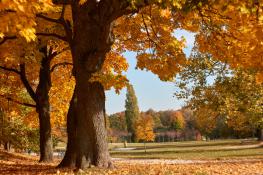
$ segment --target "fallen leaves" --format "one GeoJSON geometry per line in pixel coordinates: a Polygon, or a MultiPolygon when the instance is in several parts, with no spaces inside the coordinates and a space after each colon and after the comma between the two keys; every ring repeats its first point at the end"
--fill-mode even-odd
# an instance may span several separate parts
{"type": "MultiPolygon", "coordinates": [[[[167,164],[163,163],[159,164],[135,164],[124,162],[114,162],[115,167],[111,169],[102,169],[93,167],[84,171],[82,170],[75,174],[95,175],[119,175],[117,174],[126,175],[230,175],[228,174],[235,175],[263,175],[263,160],[256,161],[227,162],[195,163],[197,164],[167,164]]],[[[65,174],[74,174],[74,170],[66,169],[56,169],[56,163],[50,164],[42,164],[38,163],[36,159],[28,156],[23,156],[19,154],[12,154],[4,152],[0,150],[0,174],[65,174]]]]}

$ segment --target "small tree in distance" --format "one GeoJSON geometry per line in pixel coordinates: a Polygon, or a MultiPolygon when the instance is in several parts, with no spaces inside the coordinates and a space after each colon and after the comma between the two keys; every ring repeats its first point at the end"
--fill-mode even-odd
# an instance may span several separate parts
{"type": "Polygon", "coordinates": [[[146,142],[149,141],[154,141],[155,137],[155,135],[153,131],[154,123],[153,125],[153,120],[151,116],[146,114],[142,114],[140,118],[136,121],[136,136],[138,140],[142,140],[144,142],[144,146],[145,152],[146,154],[146,142]]]}
{"type": "Polygon", "coordinates": [[[170,129],[177,131],[184,129],[185,125],[185,122],[184,117],[182,113],[183,112],[177,111],[173,112],[172,111],[170,118],[171,116],[171,122],[170,129]]]}

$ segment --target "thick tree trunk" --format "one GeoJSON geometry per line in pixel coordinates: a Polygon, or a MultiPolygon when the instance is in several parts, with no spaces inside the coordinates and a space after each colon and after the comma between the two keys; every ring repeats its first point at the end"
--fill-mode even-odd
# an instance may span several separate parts
{"type": "Polygon", "coordinates": [[[64,158],[58,166],[59,168],[66,167],[74,168],[76,165],[76,149],[77,151],[76,142],[76,118],[75,118],[77,114],[76,105],[76,101],[77,99],[75,94],[75,90],[74,89],[74,93],[70,102],[69,110],[67,116],[67,133],[68,137],[67,146],[64,158]]]}
{"type": "MultiPolygon", "coordinates": [[[[51,84],[50,63],[51,59],[49,59],[48,55],[46,55],[46,56],[42,58],[40,71],[39,78],[39,82],[38,86],[36,90],[37,102],[36,101],[37,107],[37,111],[39,115],[40,139],[40,162],[51,162],[53,159],[53,147],[51,130],[50,115],[49,90],[50,92],[51,84]]],[[[47,48],[45,48],[45,53],[47,54],[47,48]]]]}
{"type": "MultiPolygon", "coordinates": [[[[76,154],[76,168],[84,168],[93,165],[103,167],[109,167],[111,162],[108,150],[107,138],[105,124],[105,98],[104,89],[101,83],[90,81],[93,73],[100,71],[103,65],[106,55],[110,50],[113,43],[112,31],[113,21],[127,12],[126,9],[130,3],[126,1],[103,1],[91,0],[81,5],[78,1],[70,1],[73,17],[73,29],[72,36],[69,40],[73,59],[73,70],[76,81],[76,107],[77,115],[74,116],[76,127],[76,154]]],[[[67,150],[70,149],[69,144],[67,150]]]]}
{"type": "Polygon", "coordinates": [[[79,169],[83,169],[92,165],[102,167],[107,167],[111,166],[111,161],[108,149],[107,136],[105,124],[105,98],[104,89],[101,83],[97,82],[90,82],[93,73],[100,71],[106,56],[106,53],[110,51],[112,43],[112,24],[113,18],[105,14],[108,9],[106,5],[104,10],[98,9],[99,7],[96,1],[92,0],[85,4],[81,5],[76,1],[73,1],[72,8],[74,32],[73,30],[74,36],[72,45],[73,67],[76,83],[76,104],[77,115],[75,115],[76,129],[76,167],[79,169]]]}
{"type": "Polygon", "coordinates": [[[77,162],[76,166],[79,168],[84,168],[90,165],[93,165],[101,167],[109,167],[111,163],[109,154],[108,150],[107,137],[105,123],[104,119],[105,99],[104,88],[100,83],[96,82],[93,83],[86,81],[87,76],[81,76],[77,78],[78,83],[76,87],[77,93],[77,100],[78,98],[77,107],[78,112],[77,119],[77,131],[76,129],[77,135],[77,162]]]}

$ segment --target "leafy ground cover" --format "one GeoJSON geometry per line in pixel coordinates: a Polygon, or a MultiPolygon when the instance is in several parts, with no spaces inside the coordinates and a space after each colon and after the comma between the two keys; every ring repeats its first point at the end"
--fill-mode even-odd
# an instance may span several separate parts
{"type": "MultiPolygon", "coordinates": [[[[109,174],[114,175],[118,174],[125,175],[147,175],[145,174],[155,175],[195,175],[225,174],[248,175],[248,174],[255,175],[259,175],[263,174],[263,160],[259,160],[255,161],[226,162],[225,163],[221,162],[202,163],[190,164],[167,164],[163,163],[153,164],[134,164],[123,161],[124,162],[115,162],[115,167],[112,169],[104,169],[92,168],[85,171],[81,171],[75,174],[103,175],[109,174]]],[[[0,151],[0,174],[40,174],[74,174],[74,170],[64,169],[55,169],[57,162],[50,164],[38,164],[36,158],[34,158],[17,154],[12,154],[0,151]]]]}
{"type": "Polygon", "coordinates": [[[136,155],[141,155],[140,159],[131,159],[130,154],[123,154],[123,150],[119,151],[119,154],[113,153],[113,150],[122,146],[121,144],[110,145],[111,151],[113,156],[117,156],[124,155],[124,158],[113,158],[114,168],[110,169],[100,169],[93,167],[87,170],[75,172],[70,169],[56,169],[59,160],[57,160],[51,164],[42,164],[37,162],[37,157],[22,155],[24,154],[12,153],[8,153],[0,149],[0,173],[5,175],[14,174],[70,174],[109,175],[159,175],[228,175],[263,175],[263,148],[256,142],[245,143],[238,140],[230,140],[226,141],[194,142],[167,143],[163,144],[154,143],[148,144],[149,148],[145,156],[142,148],[143,144],[128,144],[129,147],[135,148],[135,150],[128,150],[132,152],[141,151],[136,155]],[[171,154],[167,154],[168,159],[158,158],[160,159],[150,159],[146,157],[152,154],[156,156],[164,154],[157,151],[158,149],[160,150],[164,149],[172,152],[171,154]],[[221,150],[211,156],[211,155],[216,149],[221,150]],[[196,154],[202,150],[203,150],[202,155],[196,154]],[[179,157],[183,159],[170,159],[173,158],[177,158],[179,157]],[[170,155],[181,155],[176,157],[170,155]],[[236,152],[234,156],[232,152],[236,152]],[[184,150],[181,153],[179,150],[184,150]],[[173,150],[176,148],[177,152],[173,150]],[[194,149],[197,151],[190,151],[194,149]],[[225,156],[223,159],[223,152],[225,156]],[[193,159],[186,159],[190,157],[193,159]],[[141,159],[145,157],[146,159],[141,159]]]}

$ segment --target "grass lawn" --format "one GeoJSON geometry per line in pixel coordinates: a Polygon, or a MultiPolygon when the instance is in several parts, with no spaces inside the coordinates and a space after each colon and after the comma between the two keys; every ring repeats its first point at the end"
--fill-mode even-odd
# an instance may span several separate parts
{"type": "Polygon", "coordinates": [[[118,149],[123,148],[124,144],[122,143],[110,143],[109,146],[112,157],[125,158],[144,158],[167,159],[213,159],[237,159],[244,158],[263,159],[263,145],[260,146],[258,142],[254,141],[244,142],[241,140],[218,140],[216,141],[196,141],[182,142],[160,143],[147,143],[147,153],[144,152],[144,147],[142,143],[128,143],[128,148],[132,148],[128,150],[118,149]]]}

